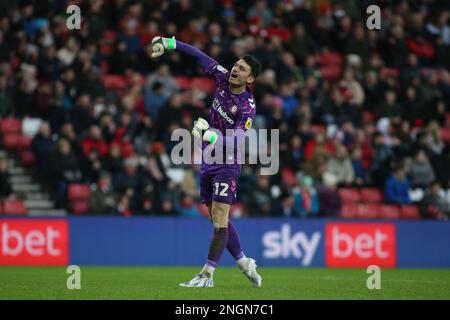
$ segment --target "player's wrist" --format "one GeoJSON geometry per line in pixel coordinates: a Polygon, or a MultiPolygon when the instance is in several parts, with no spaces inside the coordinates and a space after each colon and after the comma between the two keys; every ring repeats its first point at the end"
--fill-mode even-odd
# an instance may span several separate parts
{"type": "Polygon", "coordinates": [[[203,135],[203,141],[205,141],[211,144],[213,144],[217,142],[218,138],[218,134],[215,132],[211,130],[206,130],[204,134],[203,135]]]}
{"type": "Polygon", "coordinates": [[[173,38],[166,38],[167,43],[166,48],[169,50],[175,50],[176,48],[176,41],[175,37],[171,37],[173,38]]]}

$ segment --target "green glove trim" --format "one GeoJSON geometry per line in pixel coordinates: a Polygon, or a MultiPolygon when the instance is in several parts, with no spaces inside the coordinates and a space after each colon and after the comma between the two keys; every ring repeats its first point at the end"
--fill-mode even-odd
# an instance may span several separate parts
{"type": "Polygon", "coordinates": [[[213,144],[217,141],[218,137],[217,133],[213,132],[212,133],[210,139],[209,143],[210,142],[212,144],[213,144]]]}
{"type": "Polygon", "coordinates": [[[172,50],[176,48],[176,42],[175,38],[167,38],[167,48],[170,50],[172,50]]]}

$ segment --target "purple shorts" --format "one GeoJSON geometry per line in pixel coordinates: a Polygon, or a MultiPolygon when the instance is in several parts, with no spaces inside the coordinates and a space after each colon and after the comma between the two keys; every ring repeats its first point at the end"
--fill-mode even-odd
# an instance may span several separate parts
{"type": "Polygon", "coordinates": [[[212,167],[208,166],[202,167],[200,174],[200,187],[201,203],[208,204],[214,201],[231,205],[236,202],[237,184],[240,174],[240,168],[236,168],[236,166],[224,165],[220,166],[216,166],[212,167]]]}

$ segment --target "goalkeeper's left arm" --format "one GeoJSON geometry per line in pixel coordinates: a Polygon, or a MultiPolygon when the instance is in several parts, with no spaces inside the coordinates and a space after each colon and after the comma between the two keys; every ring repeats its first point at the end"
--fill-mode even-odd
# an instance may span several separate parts
{"type": "MultiPolygon", "coordinates": [[[[148,52],[152,59],[156,59],[162,55],[167,51],[171,51],[176,50],[193,57],[197,60],[198,63],[205,72],[213,76],[214,68],[220,64],[216,60],[212,58],[200,50],[188,44],[182,42],[175,39],[175,37],[170,38],[166,38],[158,36],[152,39],[151,46],[148,47],[148,52]]],[[[225,71],[227,70],[221,68],[225,71]]]]}
{"type": "MultiPolygon", "coordinates": [[[[151,46],[149,49],[149,55],[154,59],[158,58],[167,51],[177,50],[195,58],[203,70],[216,78],[216,82],[228,82],[229,72],[224,68],[215,60],[200,50],[190,45],[177,40],[174,37],[170,38],[166,38],[158,36],[152,39],[151,46]]],[[[236,137],[229,137],[220,135],[215,131],[210,129],[208,122],[204,119],[200,118],[195,121],[192,133],[194,137],[199,138],[211,144],[224,145],[232,146],[238,144],[236,137]]],[[[237,121],[236,129],[247,130],[245,124],[248,118],[246,117],[241,121],[237,121]]]]}

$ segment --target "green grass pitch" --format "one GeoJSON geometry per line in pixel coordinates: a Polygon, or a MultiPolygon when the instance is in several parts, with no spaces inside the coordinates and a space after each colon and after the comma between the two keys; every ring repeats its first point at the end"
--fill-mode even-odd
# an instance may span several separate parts
{"type": "Polygon", "coordinates": [[[0,299],[161,299],[165,300],[200,299],[289,299],[301,300],[322,299],[450,299],[450,269],[381,269],[381,290],[368,290],[365,283],[369,276],[365,269],[287,268],[258,268],[263,278],[263,287],[254,289],[248,280],[235,268],[223,267],[215,270],[215,288],[186,288],[178,287],[178,283],[190,279],[199,269],[188,267],[93,267],[81,266],[81,290],[70,290],[65,286],[68,275],[64,267],[0,267],[0,299]]]}

